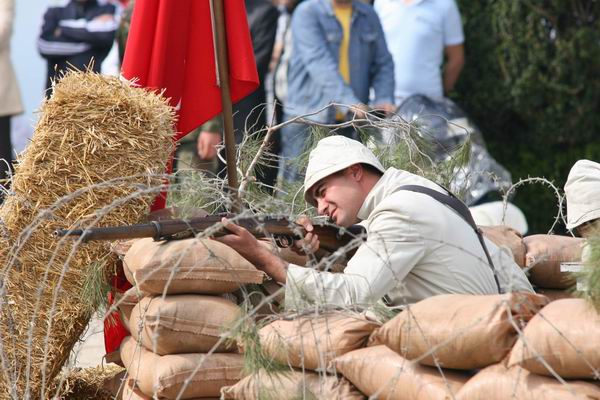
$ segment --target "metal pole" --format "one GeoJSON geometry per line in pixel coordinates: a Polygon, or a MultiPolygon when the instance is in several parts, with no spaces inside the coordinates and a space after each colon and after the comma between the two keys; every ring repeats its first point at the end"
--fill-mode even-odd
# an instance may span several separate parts
{"type": "Polygon", "coordinates": [[[222,113],[224,133],[224,138],[228,184],[233,201],[233,212],[240,212],[240,204],[238,196],[238,184],[236,162],[235,139],[233,129],[232,104],[230,94],[228,61],[223,0],[211,0],[213,17],[213,34],[215,38],[217,73],[217,80],[221,90],[222,113]]]}

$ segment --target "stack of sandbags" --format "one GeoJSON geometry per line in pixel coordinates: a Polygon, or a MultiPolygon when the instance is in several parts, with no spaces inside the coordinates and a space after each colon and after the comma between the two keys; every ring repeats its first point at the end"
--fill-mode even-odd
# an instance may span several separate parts
{"type": "Polygon", "coordinates": [[[567,289],[549,289],[538,287],[535,288],[536,293],[546,296],[550,301],[550,302],[562,299],[567,299],[577,297],[573,288],[567,289]]]}
{"type": "Polygon", "coordinates": [[[124,292],[125,293],[117,292],[115,295],[115,305],[120,313],[121,319],[126,327],[128,326],[131,314],[134,308],[147,294],[140,291],[137,287],[133,286],[133,287],[124,292]]]}
{"type": "Polygon", "coordinates": [[[453,398],[469,377],[468,373],[455,370],[469,371],[496,363],[505,357],[517,339],[517,331],[548,301],[544,297],[532,294],[511,293],[504,295],[483,296],[463,295],[442,295],[429,298],[412,305],[375,331],[370,339],[368,348],[351,352],[334,360],[336,368],[366,395],[389,399],[442,399],[453,398]]]}
{"type": "Polygon", "coordinates": [[[552,301],[557,299],[574,297],[570,289],[575,283],[574,278],[568,273],[560,271],[560,262],[575,262],[580,261],[582,240],[570,237],[551,235],[534,235],[523,238],[519,232],[507,226],[502,225],[498,226],[479,226],[484,236],[498,246],[511,254],[518,265],[523,268],[527,268],[530,281],[536,286],[536,291],[546,296],[552,301]]]}
{"type": "Polygon", "coordinates": [[[542,309],[539,314],[534,317],[525,328],[522,335],[513,348],[509,361],[509,366],[519,365],[533,373],[550,376],[557,374],[564,378],[587,379],[596,379],[600,381],[600,314],[589,304],[583,299],[564,299],[553,302],[542,309]]]}
{"type": "Polygon", "coordinates": [[[525,262],[526,248],[521,234],[514,229],[504,225],[500,225],[496,226],[478,226],[484,236],[491,241],[497,246],[507,251],[512,255],[514,260],[521,268],[525,267],[525,262]]]}
{"type": "Polygon", "coordinates": [[[467,375],[455,371],[438,369],[421,365],[417,362],[407,360],[386,346],[380,345],[353,351],[335,359],[334,364],[337,370],[352,383],[363,393],[371,398],[409,400],[443,400],[450,399],[468,379],[467,375]]]}
{"type": "Polygon", "coordinates": [[[548,301],[544,296],[526,293],[511,293],[502,295],[464,295],[454,294],[434,296],[412,305],[384,325],[373,334],[369,345],[383,344],[409,360],[417,359],[421,364],[430,366],[466,370],[481,368],[501,361],[509,352],[518,338],[518,332],[548,301]]]}
{"type": "Polygon", "coordinates": [[[231,388],[223,388],[223,396],[227,399],[262,399],[266,393],[272,398],[285,399],[307,398],[348,399],[359,399],[364,397],[343,378],[329,375],[325,372],[335,358],[365,346],[370,335],[379,324],[368,319],[363,315],[349,312],[338,311],[315,315],[295,316],[288,319],[279,319],[260,329],[259,336],[261,349],[271,361],[282,366],[283,373],[260,371],[247,377],[231,388]]]}
{"type": "Polygon", "coordinates": [[[504,400],[508,399],[529,400],[600,400],[600,388],[598,384],[590,381],[574,380],[560,382],[556,379],[534,374],[523,368],[516,366],[508,368],[503,363],[490,366],[479,372],[466,383],[456,395],[456,400],[504,400]]]}
{"type": "Polygon", "coordinates": [[[252,283],[258,284],[263,282],[264,273],[260,272],[251,264],[232,249],[222,243],[208,239],[193,239],[158,242],[146,237],[135,242],[127,252],[124,259],[124,272],[129,282],[143,292],[154,294],[177,294],[190,293],[213,294],[231,293],[245,284],[252,283]]]}
{"type": "Polygon", "coordinates": [[[11,189],[0,209],[0,256],[2,291],[0,302],[0,335],[3,371],[0,375],[0,398],[45,398],[53,394],[42,392],[50,386],[87,325],[95,306],[90,300],[101,285],[93,284],[92,274],[111,274],[115,263],[105,242],[82,243],[69,239],[55,239],[52,234],[57,229],[136,224],[145,213],[162,184],[165,165],[173,149],[173,110],[164,98],[139,88],[135,88],[118,78],[79,72],[70,72],[54,86],[52,97],[43,103],[33,138],[26,151],[19,156],[11,189]]]}
{"type": "Polygon", "coordinates": [[[258,400],[267,399],[288,400],[307,399],[340,400],[361,400],[365,397],[350,383],[345,379],[323,373],[317,373],[313,371],[291,370],[268,372],[261,370],[254,374],[248,376],[235,385],[222,389],[222,400],[258,400]]]}
{"type": "Polygon", "coordinates": [[[124,296],[119,306],[125,315],[128,306],[138,300],[128,316],[129,328],[132,336],[126,339],[121,345],[121,357],[129,375],[127,386],[138,398],[184,399],[218,397],[222,387],[236,384],[243,376],[244,361],[228,334],[242,320],[242,312],[235,302],[224,297],[246,284],[262,282],[264,275],[228,246],[212,240],[192,238],[178,241],[156,242],[151,239],[141,239],[133,243],[125,255],[123,262],[125,274],[134,287],[124,296]]]}
{"type": "Polygon", "coordinates": [[[554,235],[532,235],[524,238],[523,241],[526,247],[526,252],[525,263],[531,283],[537,287],[542,289],[563,290],[568,289],[574,286],[576,282],[575,278],[570,273],[561,271],[561,262],[581,262],[582,247],[584,243],[583,239],[566,236],[554,235]]]}
{"type": "Polygon", "coordinates": [[[529,321],[513,348],[506,362],[491,366],[480,372],[467,383],[456,397],[460,399],[502,399],[514,397],[520,399],[600,399],[600,315],[582,299],[564,299],[551,302],[529,321]]]}

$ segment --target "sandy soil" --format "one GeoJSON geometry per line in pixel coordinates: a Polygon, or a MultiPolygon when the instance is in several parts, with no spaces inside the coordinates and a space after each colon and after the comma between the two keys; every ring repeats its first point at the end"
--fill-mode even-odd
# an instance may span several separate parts
{"type": "Polygon", "coordinates": [[[72,354],[72,359],[74,362],[74,366],[84,368],[97,366],[102,364],[102,360],[105,353],[103,327],[102,319],[97,317],[93,317],[90,322],[86,331],[81,341],[74,347],[72,354]]]}

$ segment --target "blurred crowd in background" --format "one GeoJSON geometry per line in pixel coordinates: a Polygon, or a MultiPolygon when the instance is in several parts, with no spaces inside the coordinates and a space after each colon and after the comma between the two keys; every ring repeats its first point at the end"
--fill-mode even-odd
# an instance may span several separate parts
{"type": "MultiPolygon", "coordinates": [[[[403,105],[412,112],[416,103],[421,108],[449,111],[448,100],[465,64],[463,24],[474,24],[472,16],[476,11],[483,17],[483,9],[467,9],[468,21],[462,18],[456,0],[244,0],[261,84],[257,91],[234,106],[234,125],[238,144],[245,134],[260,134],[265,125],[281,122],[313,112],[309,119],[322,124],[343,123],[370,110],[389,116],[403,105]],[[341,104],[336,107],[326,107],[331,103],[341,104]]],[[[106,74],[119,75],[135,0],[53,0],[41,4],[26,6],[13,0],[0,0],[0,72],[5,78],[0,84],[0,158],[10,159],[23,148],[23,138],[30,135],[34,119],[31,114],[43,96],[51,94],[51,80],[68,66],[81,69],[88,67],[106,74]],[[12,29],[23,38],[25,31],[38,42],[19,39],[11,51],[16,54],[16,77],[10,65],[10,45],[12,29]],[[31,24],[25,25],[37,11],[42,20],[33,34],[31,24]],[[24,112],[28,118],[12,118],[13,144],[10,140],[11,118],[24,112]],[[22,55],[24,51],[39,55],[25,59],[22,55]],[[21,100],[17,82],[23,87],[21,100]],[[42,59],[46,66],[40,67],[42,59]]],[[[205,170],[222,175],[223,163],[217,153],[221,139],[221,120],[216,118],[180,140],[175,166],[177,170],[205,170]]],[[[300,179],[300,172],[285,160],[295,160],[302,151],[309,135],[306,124],[290,124],[274,137],[269,150],[283,159],[261,169],[259,179],[267,190],[279,179],[294,181],[300,179]]],[[[338,134],[358,139],[355,130],[350,127],[336,130],[338,134]]]]}
{"type": "MultiPolygon", "coordinates": [[[[464,64],[463,35],[459,12],[454,0],[376,0],[374,4],[357,0],[246,0],[245,3],[261,85],[255,92],[234,106],[234,126],[238,143],[245,135],[258,133],[268,123],[282,122],[298,116],[322,110],[309,118],[317,122],[341,123],[374,108],[389,116],[405,98],[418,93],[438,100],[451,90],[464,64]],[[325,107],[332,102],[353,107],[325,107]]],[[[68,68],[86,69],[89,65],[93,71],[117,75],[123,58],[134,1],[71,0],[51,2],[44,14],[37,41],[38,54],[47,62],[45,96],[51,95],[52,81],[68,68]]],[[[0,131],[2,158],[9,160],[14,156],[9,134],[11,117],[24,112],[16,77],[10,65],[9,45],[15,10],[14,0],[0,0],[2,65],[5,78],[0,86],[0,131]]],[[[182,139],[176,159],[176,169],[202,169],[222,174],[223,164],[217,156],[217,149],[222,140],[220,118],[216,118],[182,139]]],[[[279,135],[275,135],[269,151],[293,160],[302,152],[308,135],[307,127],[301,124],[291,124],[279,135]]],[[[280,166],[286,180],[299,180],[298,171],[284,162],[274,161],[269,167],[261,169],[260,180],[267,188],[275,184],[280,166]]],[[[357,138],[353,128],[339,130],[341,135],[357,138]]]]}

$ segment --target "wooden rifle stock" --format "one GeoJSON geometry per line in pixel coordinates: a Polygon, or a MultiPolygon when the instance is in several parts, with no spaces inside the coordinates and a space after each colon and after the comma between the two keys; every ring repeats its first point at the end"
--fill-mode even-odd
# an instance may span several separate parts
{"type": "MultiPolygon", "coordinates": [[[[288,247],[296,240],[302,239],[306,234],[304,227],[285,218],[275,217],[257,217],[237,218],[232,214],[217,214],[199,218],[162,220],[141,224],[111,227],[97,227],[82,229],[64,229],[56,230],[52,235],[57,238],[66,237],[79,238],[82,242],[95,241],[108,241],[150,237],[156,240],[172,240],[192,237],[208,230],[209,236],[216,237],[231,233],[224,227],[219,225],[223,217],[230,219],[236,224],[245,228],[253,235],[258,238],[273,237],[279,247],[288,247]]],[[[320,248],[326,251],[333,252],[358,238],[364,240],[366,233],[364,227],[357,225],[345,228],[324,222],[313,222],[313,232],[319,236],[320,248]]]]}

